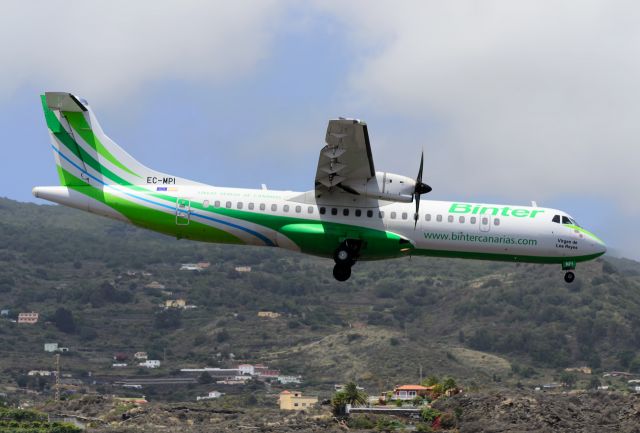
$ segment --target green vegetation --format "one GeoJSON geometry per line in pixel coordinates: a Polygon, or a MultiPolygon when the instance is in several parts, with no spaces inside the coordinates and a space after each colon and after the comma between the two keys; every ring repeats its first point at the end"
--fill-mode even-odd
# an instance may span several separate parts
{"type": "Polygon", "coordinates": [[[0,407],[0,433],[18,433],[22,432],[27,433],[81,433],[81,429],[67,423],[49,422],[47,415],[31,410],[13,409],[0,407]]]}
{"type": "MultiPolygon", "coordinates": [[[[354,379],[372,393],[392,389],[394,384],[419,382],[419,369],[442,378],[454,375],[466,390],[501,384],[530,386],[552,380],[566,367],[587,365],[595,370],[640,371],[640,264],[631,260],[607,259],[579,265],[575,284],[565,285],[560,268],[549,266],[422,258],[356,264],[350,281],[338,284],[331,275],[332,262],[276,249],[217,245],[178,240],[63,207],[24,204],[0,198],[0,309],[9,309],[9,316],[0,318],[0,347],[4,347],[0,387],[24,387],[50,395],[51,378],[26,376],[29,369],[53,369],[53,354],[43,352],[43,343],[54,342],[71,349],[60,358],[64,370],[81,379],[90,372],[99,376],[166,375],[183,367],[228,367],[240,361],[265,363],[288,374],[303,374],[305,386],[329,394],[334,384],[354,379]],[[138,369],[130,357],[138,350],[164,362],[159,370],[138,369]],[[24,311],[39,311],[41,319],[36,325],[22,325],[9,321],[24,311]],[[162,309],[165,300],[184,298],[197,309],[162,309]],[[122,370],[111,369],[114,353],[127,352],[130,366],[122,370]],[[178,271],[181,263],[210,262],[211,266],[201,272],[178,271]],[[280,312],[281,317],[274,319],[257,318],[257,311],[280,312]],[[251,272],[236,273],[235,266],[251,266],[251,272]]],[[[147,387],[143,393],[152,399],[191,399],[212,388],[206,377],[191,387],[147,387]]],[[[429,378],[443,391],[456,384],[429,378]]],[[[586,388],[590,380],[579,375],[574,386],[586,388]]],[[[107,392],[125,391],[106,387],[107,392]]]]}
{"type": "Polygon", "coordinates": [[[332,408],[335,415],[344,415],[346,405],[349,404],[353,406],[364,405],[368,403],[368,396],[364,391],[360,390],[355,382],[349,382],[343,386],[342,390],[336,392],[331,399],[332,408]]]}

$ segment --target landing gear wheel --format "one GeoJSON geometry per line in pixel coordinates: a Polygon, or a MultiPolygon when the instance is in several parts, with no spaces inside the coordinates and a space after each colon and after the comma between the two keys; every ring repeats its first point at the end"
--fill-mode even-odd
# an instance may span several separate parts
{"type": "Polygon", "coordinates": [[[333,275],[336,280],[341,282],[345,281],[349,279],[351,275],[351,266],[346,265],[336,264],[334,267],[333,271],[333,275]]]}
{"type": "Polygon", "coordinates": [[[352,249],[351,249],[345,245],[341,245],[334,253],[334,260],[337,265],[341,265],[350,267],[355,261],[355,255],[352,249]]]}
{"type": "Polygon", "coordinates": [[[569,271],[565,273],[564,278],[565,282],[568,283],[572,283],[575,279],[575,275],[573,272],[569,271]]]}

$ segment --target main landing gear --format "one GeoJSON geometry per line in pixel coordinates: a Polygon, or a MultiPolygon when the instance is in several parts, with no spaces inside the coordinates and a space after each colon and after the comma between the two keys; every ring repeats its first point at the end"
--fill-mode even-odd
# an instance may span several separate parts
{"type": "Polygon", "coordinates": [[[345,281],[349,279],[351,275],[351,268],[356,262],[360,246],[360,241],[348,240],[342,242],[335,252],[334,257],[335,265],[333,271],[334,278],[338,281],[345,281]]]}

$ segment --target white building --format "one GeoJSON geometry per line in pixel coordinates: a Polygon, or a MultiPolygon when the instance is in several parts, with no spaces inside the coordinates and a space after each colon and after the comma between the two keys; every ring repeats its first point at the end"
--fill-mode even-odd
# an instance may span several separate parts
{"type": "Polygon", "coordinates": [[[45,343],[44,346],[44,351],[47,352],[54,352],[58,351],[58,343],[45,343]]]}
{"type": "Polygon", "coordinates": [[[114,368],[122,368],[127,367],[127,363],[113,363],[112,366],[114,368]]]}
{"type": "Polygon", "coordinates": [[[134,354],[134,358],[138,360],[147,360],[148,356],[146,352],[137,352],[134,354]]]}
{"type": "Polygon", "coordinates": [[[239,365],[238,366],[238,370],[241,375],[249,375],[253,376],[255,373],[255,366],[250,364],[241,364],[239,365]]]}
{"type": "Polygon", "coordinates": [[[302,383],[302,378],[301,376],[281,375],[277,377],[277,379],[280,384],[289,384],[294,383],[298,384],[302,383]]]}
{"type": "Polygon", "coordinates": [[[48,376],[55,375],[55,372],[43,370],[32,370],[28,372],[28,376],[48,376]]]}
{"type": "Polygon", "coordinates": [[[225,394],[218,391],[210,391],[207,396],[197,396],[197,401],[203,400],[214,399],[220,398],[220,397],[225,394]]]}
{"type": "Polygon", "coordinates": [[[159,360],[146,360],[145,362],[139,363],[139,366],[147,368],[156,368],[160,367],[160,363],[161,364],[159,360]]]}

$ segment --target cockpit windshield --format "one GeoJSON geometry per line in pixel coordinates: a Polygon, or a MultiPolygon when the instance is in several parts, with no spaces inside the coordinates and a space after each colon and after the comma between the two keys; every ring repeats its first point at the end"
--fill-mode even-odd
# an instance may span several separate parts
{"type": "Polygon", "coordinates": [[[552,222],[556,223],[560,223],[564,225],[574,225],[580,227],[580,226],[577,222],[577,221],[570,217],[565,215],[554,215],[552,219],[552,222]]]}

